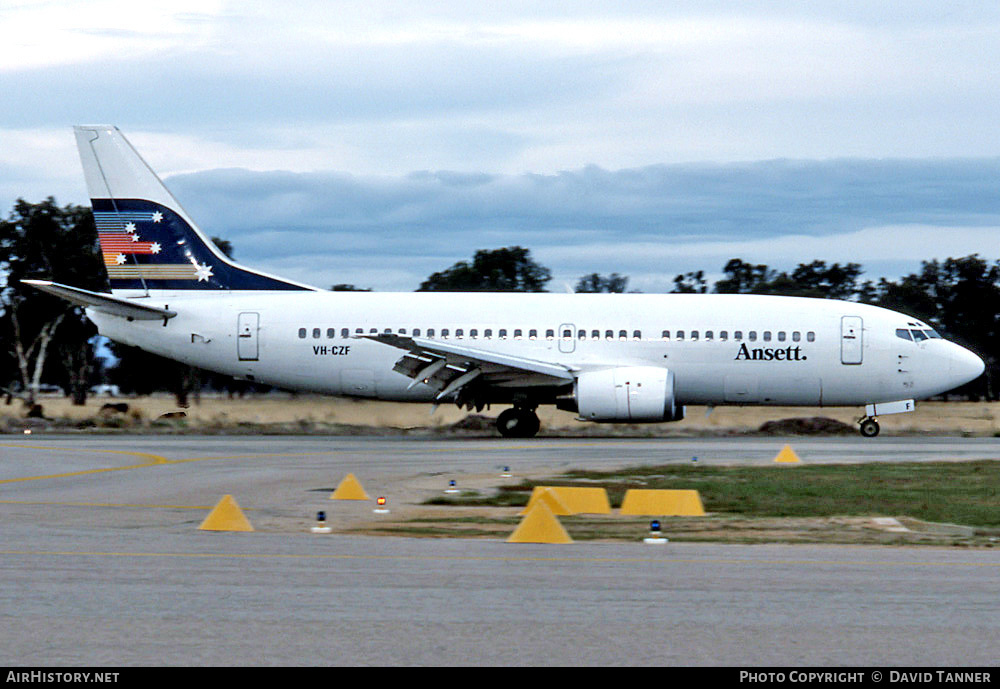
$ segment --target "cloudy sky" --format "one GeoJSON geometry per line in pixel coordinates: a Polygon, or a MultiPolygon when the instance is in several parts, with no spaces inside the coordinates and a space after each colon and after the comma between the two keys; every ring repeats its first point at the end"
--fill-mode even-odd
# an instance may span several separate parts
{"type": "Polygon", "coordinates": [[[590,272],[622,272],[641,291],[668,291],[676,273],[700,269],[716,276],[727,259],[738,257],[784,269],[815,259],[862,262],[871,278],[917,271],[921,260],[978,253],[1000,259],[1000,5],[978,2],[564,2],[364,2],[224,1],[11,0],[0,6],[0,212],[7,213],[17,197],[88,203],[71,131],[72,124],[113,123],[121,128],[207,233],[231,240],[240,261],[322,287],[344,282],[382,290],[413,290],[424,277],[482,249],[520,244],[552,270],[554,291],[590,272]]]}

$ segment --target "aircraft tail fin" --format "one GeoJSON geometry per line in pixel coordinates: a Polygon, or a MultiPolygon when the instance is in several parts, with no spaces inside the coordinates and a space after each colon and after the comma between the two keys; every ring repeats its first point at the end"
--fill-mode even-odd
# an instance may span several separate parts
{"type": "Polygon", "coordinates": [[[155,173],[132,146],[117,127],[106,125],[73,127],[91,201],[102,253],[113,291],[133,295],[154,290],[317,290],[311,286],[276,277],[238,265],[227,257],[202,233],[155,173]]]}

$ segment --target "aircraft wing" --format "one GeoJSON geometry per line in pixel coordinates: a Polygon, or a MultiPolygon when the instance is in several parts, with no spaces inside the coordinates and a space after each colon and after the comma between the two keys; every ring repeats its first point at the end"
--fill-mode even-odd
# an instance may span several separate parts
{"type": "Polygon", "coordinates": [[[135,320],[156,320],[172,318],[177,315],[175,311],[138,303],[134,301],[104,293],[100,293],[43,280],[30,280],[26,279],[21,282],[64,299],[72,303],[93,309],[105,313],[135,320]]]}
{"type": "Polygon", "coordinates": [[[574,381],[573,369],[567,366],[485,350],[453,342],[392,334],[363,335],[362,337],[395,347],[405,352],[392,369],[412,379],[410,388],[422,382],[439,391],[436,399],[440,400],[457,393],[464,387],[473,382],[501,387],[519,387],[564,385],[574,381]]]}

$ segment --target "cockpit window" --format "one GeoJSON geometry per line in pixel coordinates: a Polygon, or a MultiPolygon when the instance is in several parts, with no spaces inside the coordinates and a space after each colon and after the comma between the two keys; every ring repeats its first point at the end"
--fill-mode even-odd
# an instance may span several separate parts
{"type": "Polygon", "coordinates": [[[942,339],[940,335],[935,330],[924,327],[923,329],[911,328],[907,329],[903,328],[896,329],[896,336],[902,339],[918,342],[930,339],[942,339]]]}

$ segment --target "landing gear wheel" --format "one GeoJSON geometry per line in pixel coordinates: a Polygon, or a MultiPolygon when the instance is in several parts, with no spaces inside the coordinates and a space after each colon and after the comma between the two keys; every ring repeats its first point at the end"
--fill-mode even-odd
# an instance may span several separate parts
{"type": "Polygon", "coordinates": [[[526,438],[535,436],[540,428],[540,422],[534,411],[521,408],[512,408],[501,413],[497,419],[496,424],[498,430],[503,437],[510,438],[526,438]]]}
{"type": "Polygon", "coordinates": [[[862,436],[865,437],[874,437],[878,435],[880,431],[880,427],[878,423],[874,418],[868,417],[861,420],[859,429],[862,436]]]}

